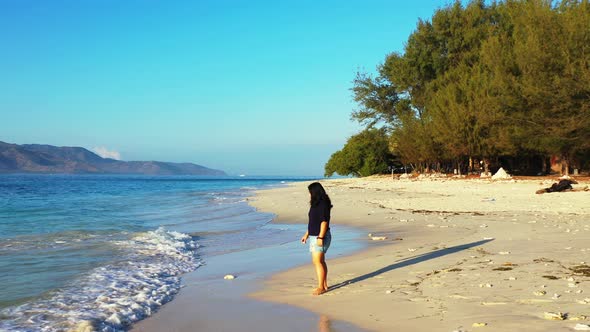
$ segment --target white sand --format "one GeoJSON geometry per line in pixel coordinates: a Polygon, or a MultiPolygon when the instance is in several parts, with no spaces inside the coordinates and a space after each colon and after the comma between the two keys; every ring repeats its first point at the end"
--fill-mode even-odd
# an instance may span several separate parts
{"type": "MultiPolygon", "coordinates": [[[[569,269],[580,264],[590,264],[590,192],[570,192],[535,195],[536,190],[550,186],[554,179],[494,181],[490,180],[452,180],[448,179],[392,180],[388,178],[322,180],[333,201],[334,209],[332,214],[333,246],[338,246],[338,225],[357,226],[378,237],[385,236],[386,240],[374,241],[368,236],[362,240],[367,242],[369,249],[351,256],[331,260],[328,252],[329,282],[334,288],[318,298],[310,295],[316,281],[312,264],[278,274],[267,280],[265,290],[252,294],[255,298],[298,306],[341,320],[348,321],[368,330],[384,331],[571,331],[578,323],[589,324],[583,315],[590,316],[590,277],[577,274],[569,269]],[[569,319],[558,321],[544,319],[545,312],[567,313],[569,319]]],[[[295,183],[286,188],[261,191],[252,204],[261,210],[277,213],[277,222],[307,223],[308,195],[305,183],[295,183]]],[[[581,182],[575,188],[589,184],[581,182]]]]}

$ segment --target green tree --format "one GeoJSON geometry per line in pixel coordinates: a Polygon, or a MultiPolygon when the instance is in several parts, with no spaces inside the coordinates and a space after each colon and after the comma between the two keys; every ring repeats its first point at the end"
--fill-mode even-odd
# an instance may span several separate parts
{"type": "MultiPolygon", "coordinates": [[[[354,81],[352,91],[359,108],[352,113],[352,118],[368,128],[382,128],[389,139],[390,149],[406,163],[412,163],[420,169],[442,162],[463,162],[473,157],[488,159],[501,156],[540,155],[559,155],[565,162],[565,172],[569,169],[568,161],[573,157],[583,158],[590,154],[590,0],[510,0],[487,3],[482,0],[473,0],[464,5],[459,1],[437,10],[430,20],[419,20],[415,30],[409,37],[403,52],[388,54],[383,64],[378,66],[376,77],[360,72],[354,81]]],[[[358,156],[344,149],[333,156],[334,162],[330,166],[341,164],[338,159],[360,160],[358,156]]],[[[357,170],[363,167],[356,163],[352,169],[357,170]]]]}
{"type": "Polygon", "coordinates": [[[588,1],[564,1],[553,6],[551,1],[535,0],[533,1],[508,1],[502,9],[501,18],[504,30],[489,40],[486,49],[492,53],[494,49],[501,50],[495,54],[486,56],[483,60],[496,77],[495,82],[501,108],[508,111],[508,117],[512,123],[510,132],[513,142],[522,150],[533,150],[546,155],[560,155],[564,163],[564,172],[568,173],[570,159],[579,151],[590,148],[590,87],[588,77],[590,58],[590,13],[588,1]]]}
{"type": "Polygon", "coordinates": [[[393,126],[398,123],[397,104],[399,100],[399,96],[396,87],[386,78],[382,74],[382,69],[379,67],[379,76],[374,78],[365,73],[358,73],[354,81],[352,90],[355,102],[359,105],[359,109],[355,110],[352,114],[352,119],[355,120],[369,128],[377,126],[393,126]]]}
{"type": "Polygon", "coordinates": [[[388,172],[388,165],[393,158],[389,148],[389,139],[384,129],[367,129],[349,138],[343,149],[334,153],[325,166],[325,176],[330,177],[335,173],[346,176],[349,175],[360,177],[388,172]]]}

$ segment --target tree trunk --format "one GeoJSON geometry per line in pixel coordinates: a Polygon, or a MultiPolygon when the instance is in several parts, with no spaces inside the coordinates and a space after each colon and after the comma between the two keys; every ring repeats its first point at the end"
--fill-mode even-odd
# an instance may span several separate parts
{"type": "Polygon", "coordinates": [[[569,168],[570,164],[569,159],[565,154],[561,156],[562,171],[562,175],[570,176],[569,175],[569,168]]]}

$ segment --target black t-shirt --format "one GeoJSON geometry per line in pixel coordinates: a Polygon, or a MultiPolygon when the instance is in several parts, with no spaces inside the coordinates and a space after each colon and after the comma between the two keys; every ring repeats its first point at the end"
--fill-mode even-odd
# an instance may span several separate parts
{"type": "Polygon", "coordinates": [[[321,201],[315,206],[310,207],[309,214],[308,231],[310,236],[319,236],[320,230],[321,222],[326,221],[328,224],[328,228],[329,230],[330,215],[330,211],[332,206],[327,203],[327,201],[321,201]]]}

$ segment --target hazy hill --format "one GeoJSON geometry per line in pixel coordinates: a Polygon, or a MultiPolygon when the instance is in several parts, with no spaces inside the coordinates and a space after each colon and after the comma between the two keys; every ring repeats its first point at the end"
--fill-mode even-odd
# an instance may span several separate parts
{"type": "Polygon", "coordinates": [[[58,147],[49,145],[31,144],[20,145],[0,142],[0,173],[83,173],[128,174],[167,175],[204,175],[225,176],[225,172],[190,163],[177,163],[153,161],[121,161],[107,158],[103,158],[88,150],[80,147],[58,147]]]}

